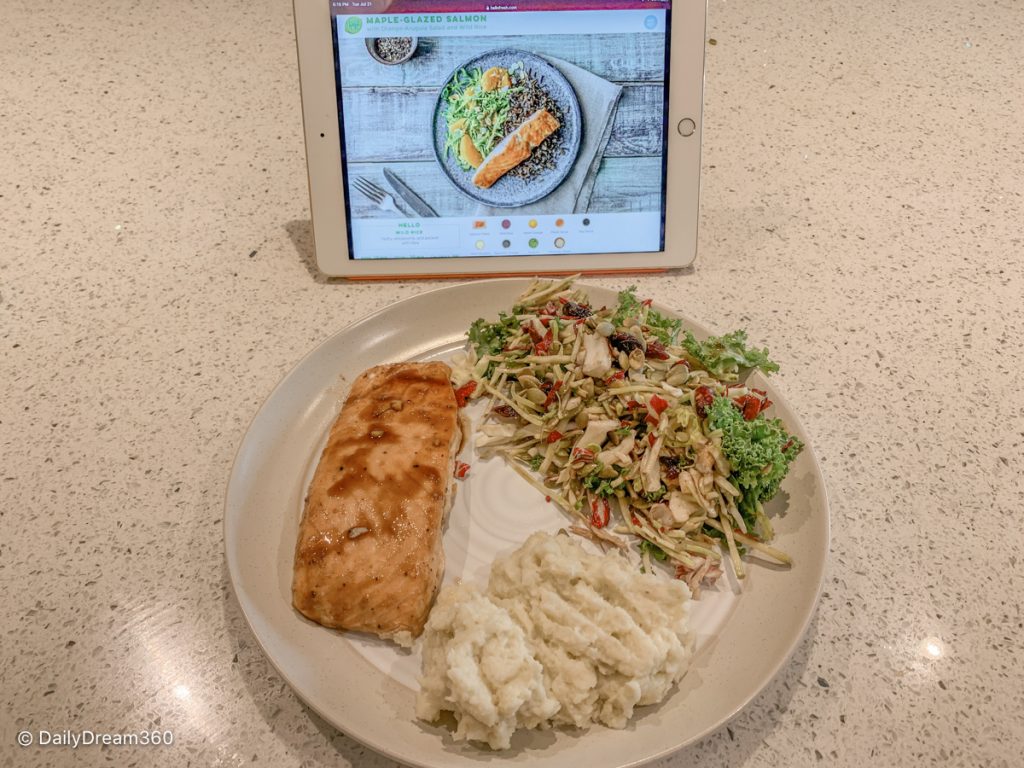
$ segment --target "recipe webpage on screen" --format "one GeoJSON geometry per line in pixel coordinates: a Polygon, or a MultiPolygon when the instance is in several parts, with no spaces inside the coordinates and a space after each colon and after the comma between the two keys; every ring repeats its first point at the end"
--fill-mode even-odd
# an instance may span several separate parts
{"type": "Polygon", "coordinates": [[[522,0],[500,4],[475,0],[331,0],[339,118],[351,258],[362,259],[647,252],[663,250],[669,0],[522,0]]]}

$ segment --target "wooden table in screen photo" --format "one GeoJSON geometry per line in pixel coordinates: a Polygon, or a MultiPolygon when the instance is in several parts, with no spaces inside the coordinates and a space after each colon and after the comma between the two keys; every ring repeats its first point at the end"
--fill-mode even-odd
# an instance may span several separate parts
{"type": "MultiPolygon", "coordinates": [[[[383,168],[390,168],[441,216],[472,216],[479,205],[455,188],[437,165],[433,149],[432,120],[438,92],[457,65],[488,49],[516,48],[564,59],[623,87],[606,150],[597,174],[588,212],[624,212],[659,209],[661,189],[664,40],[660,35],[608,35],[492,37],[483,46],[479,38],[448,37],[420,38],[415,56],[406,64],[386,66],[371,59],[361,38],[340,41],[343,74],[349,177],[364,176],[381,185],[383,168]]],[[[365,196],[355,191],[351,196],[354,217],[396,217],[400,214],[380,209],[365,196]]]]}

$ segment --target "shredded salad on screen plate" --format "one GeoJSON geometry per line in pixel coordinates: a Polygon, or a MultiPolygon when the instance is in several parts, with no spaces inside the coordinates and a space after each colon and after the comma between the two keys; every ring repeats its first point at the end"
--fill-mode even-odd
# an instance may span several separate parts
{"type": "Polygon", "coordinates": [[[774,495],[803,444],[777,419],[764,414],[771,404],[765,391],[745,385],[746,376],[755,369],[767,374],[779,370],[764,349],[748,348],[744,330],[699,341],[676,320],[657,311],[632,288],[619,293],[616,307],[594,307],[572,278],[551,281],[535,280],[507,313],[501,312],[496,321],[476,320],[468,330],[469,349],[455,357],[452,376],[459,404],[486,397],[486,412],[475,442],[481,457],[500,455],[542,494],[575,519],[573,532],[625,549],[636,536],[644,568],[650,571],[653,559],[672,566],[698,596],[701,585],[712,585],[722,573],[727,558],[739,580],[747,573],[742,556],[751,552],[789,566],[790,556],[768,544],[775,534],[763,507],[774,495]]]}

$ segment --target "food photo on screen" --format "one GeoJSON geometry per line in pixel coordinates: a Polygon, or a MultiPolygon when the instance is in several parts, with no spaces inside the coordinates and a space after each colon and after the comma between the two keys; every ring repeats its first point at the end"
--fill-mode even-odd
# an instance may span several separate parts
{"type": "Polygon", "coordinates": [[[669,63],[669,3],[622,0],[555,3],[543,0],[506,5],[464,0],[398,0],[394,2],[332,0],[340,138],[351,258],[444,257],[650,251],[663,249],[666,121],[666,75],[669,63]]]}

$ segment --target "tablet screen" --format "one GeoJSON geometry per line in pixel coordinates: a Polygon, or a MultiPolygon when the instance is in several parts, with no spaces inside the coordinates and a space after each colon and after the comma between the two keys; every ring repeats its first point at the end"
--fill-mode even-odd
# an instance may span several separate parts
{"type": "Polygon", "coordinates": [[[664,250],[670,8],[668,0],[327,0],[331,5],[340,140],[350,259],[384,259],[653,252],[664,250]]]}

